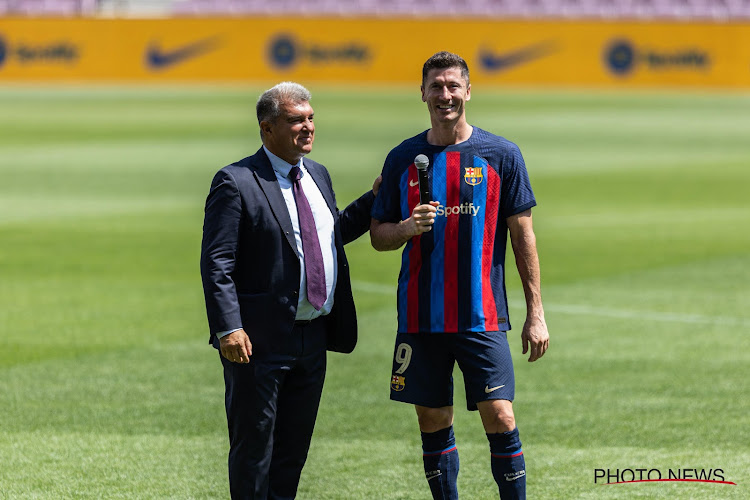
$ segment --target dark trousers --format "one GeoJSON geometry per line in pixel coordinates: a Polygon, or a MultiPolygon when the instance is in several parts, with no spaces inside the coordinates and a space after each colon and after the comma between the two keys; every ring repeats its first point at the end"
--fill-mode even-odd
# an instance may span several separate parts
{"type": "Polygon", "coordinates": [[[321,318],[303,326],[295,326],[287,353],[265,353],[261,357],[251,356],[249,364],[232,363],[222,357],[226,390],[225,401],[230,442],[229,462],[229,480],[232,499],[275,500],[295,498],[302,469],[306,460],[313,432],[326,371],[326,347],[324,323],[321,318]]]}

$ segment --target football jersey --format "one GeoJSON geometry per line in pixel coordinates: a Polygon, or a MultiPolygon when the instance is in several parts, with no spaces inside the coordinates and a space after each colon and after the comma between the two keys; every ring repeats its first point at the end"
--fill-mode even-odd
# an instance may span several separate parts
{"type": "Polygon", "coordinates": [[[506,218],[524,211],[536,205],[522,156],[516,144],[475,127],[469,139],[457,145],[437,146],[427,143],[427,131],[405,141],[391,151],[384,162],[382,185],[373,205],[372,216],[379,221],[397,223],[410,217],[414,207],[419,204],[419,188],[418,175],[414,160],[417,155],[424,154],[429,158],[428,175],[431,200],[439,202],[433,229],[410,239],[404,247],[397,294],[398,331],[408,333],[429,332],[505,331],[510,329],[504,275],[507,234],[506,218]]]}

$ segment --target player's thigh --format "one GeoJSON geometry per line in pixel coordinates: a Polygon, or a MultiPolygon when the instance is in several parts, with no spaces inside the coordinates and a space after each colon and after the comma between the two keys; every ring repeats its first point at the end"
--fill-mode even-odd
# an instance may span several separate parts
{"type": "Polygon", "coordinates": [[[468,332],[464,334],[457,334],[453,339],[452,349],[464,377],[467,400],[467,409],[476,411],[478,402],[499,399],[513,401],[515,393],[515,381],[512,360],[506,332],[468,332]]]}
{"type": "Polygon", "coordinates": [[[433,408],[452,406],[453,402],[453,381],[452,374],[454,363],[454,358],[442,334],[421,334],[399,333],[396,339],[393,361],[391,384],[391,399],[397,401],[433,408]]]}

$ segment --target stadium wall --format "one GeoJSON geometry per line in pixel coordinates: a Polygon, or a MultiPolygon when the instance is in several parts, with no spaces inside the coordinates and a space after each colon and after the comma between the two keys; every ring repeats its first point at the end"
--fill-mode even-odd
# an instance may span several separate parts
{"type": "Polygon", "coordinates": [[[64,19],[0,18],[0,82],[253,82],[264,83],[290,79],[304,82],[367,83],[418,83],[423,61],[437,50],[451,50],[464,56],[471,66],[473,83],[500,85],[536,85],[614,87],[709,87],[750,89],[750,23],[676,23],[548,21],[511,21],[309,18],[288,18],[64,19]]]}

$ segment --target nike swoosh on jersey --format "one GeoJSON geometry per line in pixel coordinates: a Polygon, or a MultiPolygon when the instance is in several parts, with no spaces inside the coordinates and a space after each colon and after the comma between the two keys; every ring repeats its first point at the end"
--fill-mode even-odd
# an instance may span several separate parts
{"type": "Polygon", "coordinates": [[[484,390],[486,394],[487,393],[490,393],[505,386],[506,385],[502,385],[491,388],[488,387],[490,386],[486,386],[484,390]]]}
{"type": "Polygon", "coordinates": [[[418,185],[420,183],[417,181],[409,181],[409,185],[410,187],[414,187],[418,185]]]}

